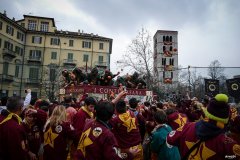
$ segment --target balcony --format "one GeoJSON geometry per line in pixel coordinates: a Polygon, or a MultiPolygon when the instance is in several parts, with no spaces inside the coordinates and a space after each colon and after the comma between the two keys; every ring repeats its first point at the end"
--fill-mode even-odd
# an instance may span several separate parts
{"type": "Polygon", "coordinates": [[[27,78],[25,82],[25,83],[30,84],[39,84],[40,83],[40,79],[31,79],[27,78]]]}
{"type": "Polygon", "coordinates": [[[37,57],[29,56],[27,60],[29,62],[34,62],[41,63],[41,57],[37,57]]]}
{"type": "Polygon", "coordinates": [[[64,65],[67,65],[76,66],[77,62],[77,60],[69,59],[64,59],[63,62],[64,65]]]}
{"type": "Polygon", "coordinates": [[[106,69],[107,65],[108,67],[107,62],[96,61],[94,64],[96,67],[105,67],[106,69]]]}
{"type": "Polygon", "coordinates": [[[6,48],[4,48],[2,54],[3,54],[3,58],[7,57],[6,58],[11,60],[13,60],[11,59],[16,58],[16,53],[13,51],[6,48]]]}
{"type": "Polygon", "coordinates": [[[6,82],[13,82],[14,80],[14,76],[12,75],[2,74],[1,77],[1,81],[6,82]]]}

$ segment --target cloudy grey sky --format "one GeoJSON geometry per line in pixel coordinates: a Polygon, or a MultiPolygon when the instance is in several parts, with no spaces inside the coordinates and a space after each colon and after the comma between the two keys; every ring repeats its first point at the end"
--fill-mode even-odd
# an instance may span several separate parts
{"type": "MultiPolygon", "coordinates": [[[[14,17],[18,20],[23,18],[23,14],[30,14],[36,16],[42,16],[54,18],[58,29],[73,31],[80,29],[87,33],[92,33],[111,38],[113,39],[113,52],[111,56],[111,68],[113,72],[120,70],[115,67],[116,61],[120,59],[122,54],[126,51],[127,47],[136,36],[139,30],[143,27],[148,30],[153,38],[157,30],[173,30],[178,31],[179,64],[184,67],[189,65],[194,66],[208,66],[210,62],[216,59],[224,66],[240,66],[240,58],[239,49],[240,43],[239,39],[240,35],[240,0],[0,0],[0,12],[6,10],[9,17],[14,17]]],[[[234,71],[240,73],[240,69],[234,71]]]]}

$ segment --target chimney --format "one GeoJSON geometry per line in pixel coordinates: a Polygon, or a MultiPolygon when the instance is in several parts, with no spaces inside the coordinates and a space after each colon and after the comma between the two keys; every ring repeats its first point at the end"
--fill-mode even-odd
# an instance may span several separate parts
{"type": "Polygon", "coordinates": [[[7,16],[6,10],[4,10],[4,16],[7,16]]]}
{"type": "Polygon", "coordinates": [[[13,16],[12,20],[15,21],[15,18],[13,16]]]}

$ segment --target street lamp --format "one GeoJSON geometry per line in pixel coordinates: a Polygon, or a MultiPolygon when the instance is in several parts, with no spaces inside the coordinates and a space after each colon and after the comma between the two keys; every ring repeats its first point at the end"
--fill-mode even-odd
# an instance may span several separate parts
{"type": "Polygon", "coordinates": [[[191,97],[191,79],[190,68],[190,64],[188,67],[188,90],[190,94],[191,97]]]}

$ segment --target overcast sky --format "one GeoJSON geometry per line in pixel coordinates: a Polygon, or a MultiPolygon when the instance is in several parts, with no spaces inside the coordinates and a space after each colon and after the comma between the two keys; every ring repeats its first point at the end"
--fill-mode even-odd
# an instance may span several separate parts
{"type": "MultiPolygon", "coordinates": [[[[148,30],[153,38],[157,30],[171,30],[178,31],[179,64],[184,67],[189,65],[194,66],[208,66],[210,62],[216,59],[224,66],[240,66],[240,56],[239,52],[240,40],[240,0],[0,0],[0,12],[6,10],[9,17],[15,17],[16,20],[22,19],[24,14],[28,15],[41,16],[54,18],[58,30],[78,31],[80,29],[87,33],[92,33],[113,39],[113,48],[111,58],[111,69],[114,73],[119,70],[115,66],[116,61],[120,59],[122,54],[126,51],[127,47],[136,36],[139,30],[143,27],[148,30]]],[[[240,69],[235,69],[235,73],[240,73],[240,69]]]]}

